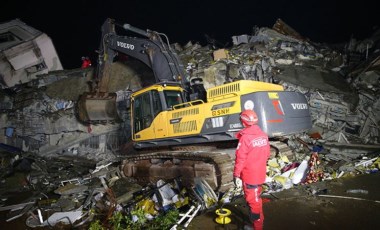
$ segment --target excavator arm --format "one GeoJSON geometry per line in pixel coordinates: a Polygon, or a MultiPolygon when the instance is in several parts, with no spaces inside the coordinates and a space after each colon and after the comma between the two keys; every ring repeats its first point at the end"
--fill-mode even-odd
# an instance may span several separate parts
{"type": "Polygon", "coordinates": [[[120,25],[115,23],[113,19],[107,19],[102,26],[102,37],[99,49],[99,56],[97,73],[99,84],[99,92],[107,92],[108,84],[111,77],[109,69],[115,57],[120,53],[124,54],[137,59],[141,61],[151,68],[154,74],[156,83],[161,82],[178,82],[185,88],[189,85],[187,82],[187,74],[175,51],[171,47],[167,38],[164,34],[148,30],[145,31],[132,26],[128,24],[120,25]],[[127,31],[133,32],[141,36],[139,37],[123,36],[116,33],[115,26],[121,27],[127,31]],[[165,41],[161,38],[163,37],[167,40],[165,41]]]}
{"type": "Polygon", "coordinates": [[[147,65],[152,71],[155,77],[154,83],[176,84],[184,89],[184,96],[185,100],[206,94],[198,89],[203,89],[197,85],[193,88],[188,81],[187,73],[176,52],[171,47],[166,35],[164,34],[149,30],[143,30],[132,26],[128,24],[118,24],[112,19],[108,18],[103,24],[101,28],[101,39],[98,52],[99,53],[95,80],[96,84],[92,92],[85,93],[79,98],[78,105],[78,117],[82,122],[89,123],[93,123],[113,121],[118,119],[116,104],[116,94],[109,92],[108,85],[112,79],[111,72],[111,68],[116,56],[120,54],[123,54],[141,61],[147,65]],[[116,28],[120,28],[126,32],[131,32],[139,36],[127,36],[116,33],[116,28]]]}

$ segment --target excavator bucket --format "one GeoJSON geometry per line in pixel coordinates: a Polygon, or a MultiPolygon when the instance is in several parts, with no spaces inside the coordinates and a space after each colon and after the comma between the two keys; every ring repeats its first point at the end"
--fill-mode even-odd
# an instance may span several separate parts
{"type": "Polygon", "coordinates": [[[78,116],[81,121],[86,123],[103,122],[113,121],[119,119],[117,111],[116,98],[116,93],[86,93],[82,95],[78,101],[78,116]]]}

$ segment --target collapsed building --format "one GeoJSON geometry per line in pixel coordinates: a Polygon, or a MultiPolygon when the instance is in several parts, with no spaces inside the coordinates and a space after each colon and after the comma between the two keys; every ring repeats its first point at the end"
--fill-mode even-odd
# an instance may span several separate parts
{"type": "Polygon", "coordinates": [[[0,82],[2,88],[11,88],[17,85],[25,83],[37,78],[37,75],[45,74],[49,72],[63,69],[59,58],[52,41],[46,34],[32,27],[27,25],[19,19],[0,24],[0,50],[1,54],[0,69],[1,69],[0,82]]]}
{"type": "MultiPolygon", "coordinates": [[[[186,69],[190,76],[190,81],[201,81],[206,89],[241,79],[281,84],[286,90],[301,92],[308,99],[313,125],[309,132],[289,138],[286,143],[293,151],[287,156],[290,161],[303,161],[305,145],[323,146],[327,159],[337,162],[344,160],[348,165],[362,153],[368,153],[379,149],[379,111],[380,58],[379,31],[375,31],[373,36],[363,41],[357,41],[353,38],[347,43],[335,46],[317,43],[303,37],[283,21],[279,19],[272,28],[262,28],[254,27],[251,33],[232,37],[233,45],[229,47],[217,47],[214,43],[203,47],[198,43],[189,42],[185,45],[173,44],[183,62],[187,64],[186,69]]],[[[76,104],[81,93],[89,91],[89,83],[94,74],[94,68],[63,70],[52,46],[47,47],[54,56],[32,56],[43,52],[35,52],[37,48],[33,46],[32,50],[15,49],[10,46],[2,49],[7,66],[0,69],[2,83],[0,115],[1,124],[0,147],[16,154],[23,152],[32,153],[42,157],[65,157],[84,158],[95,162],[99,165],[112,161],[123,155],[128,154],[130,137],[129,111],[126,106],[129,93],[146,85],[147,76],[153,77],[153,73],[143,63],[129,58],[119,57],[119,61],[112,64],[111,74],[113,78],[108,87],[110,92],[116,92],[116,101],[121,122],[96,123],[90,124],[79,122],[76,104]],[[21,71],[16,81],[10,73],[21,71]],[[47,62],[45,69],[33,68],[47,62]],[[12,65],[17,59],[18,67],[12,65]],[[40,70],[31,74],[31,69],[40,70]]],[[[44,175],[35,175],[31,180],[42,182],[44,175]]],[[[333,169],[340,172],[347,171],[348,167],[337,167],[333,169]]],[[[279,167],[275,161],[268,164],[273,168],[279,167]]],[[[274,178],[278,176],[274,169],[269,175],[274,178]]],[[[25,40],[22,44],[35,44],[25,40]]],[[[283,188],[289,186],[283,182],[283,188]]]]}

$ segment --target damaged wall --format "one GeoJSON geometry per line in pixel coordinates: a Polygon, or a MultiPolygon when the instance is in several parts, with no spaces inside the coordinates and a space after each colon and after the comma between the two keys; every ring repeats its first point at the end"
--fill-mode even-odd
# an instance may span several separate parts
{"type": "MultiPolygon", "coordinates": [[[[4,131],[0,136],[0,142],[9,145],[17,147],[25,151],[34,152],[44,156],[48,156],[56,154],[66,154],[73,155],[77,154],[90,159],[100,159],[107,158],[107,152],[119,150],[129,139],[129,120],[122,123],[94,124],[82,124],[77,117],[76,102],[81,94],[90,91],[89,83],[95,73],[93,68],[79,69],[57,71],[38,76],[38,78],[16,88],[2,95],[3,101],[9,101],[11,106],[1,109],[1,119],[0,128],[4,131]]],[[[138,89],[142,87],[140,72],[152,77],[152,73],[145,73],[148,68],[132,60],[128,63],[134,67],[130,68],[122,62],[115,62],[112,66],[111,75],[115,81],[109,87],[110,91],[117,92],[117,100],[119,107],[120,118],[129,119],[125,107],[125,91],[132,89],[138,89]]]]}

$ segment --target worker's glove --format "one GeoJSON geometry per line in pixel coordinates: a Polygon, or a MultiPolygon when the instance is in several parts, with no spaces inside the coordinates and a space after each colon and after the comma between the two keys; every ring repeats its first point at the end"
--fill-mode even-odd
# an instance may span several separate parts
{"type": "Polygon", "coordinates": [[[242,187],[242,180],[238,177],[234,177],[234,179],[233,179],[235,187],[240,188],[242,187]]]}

